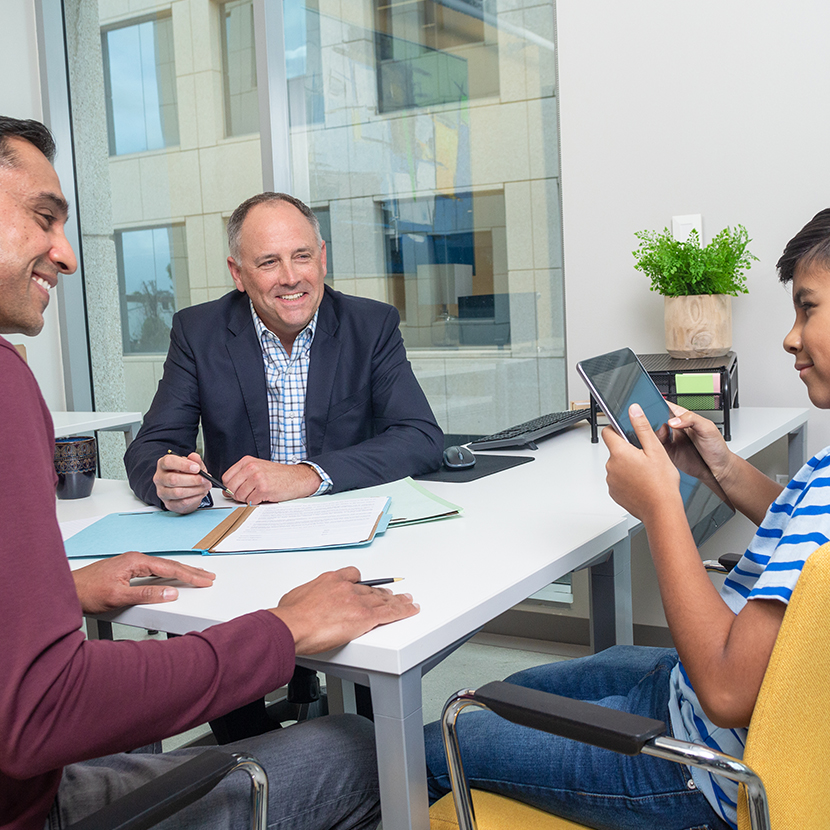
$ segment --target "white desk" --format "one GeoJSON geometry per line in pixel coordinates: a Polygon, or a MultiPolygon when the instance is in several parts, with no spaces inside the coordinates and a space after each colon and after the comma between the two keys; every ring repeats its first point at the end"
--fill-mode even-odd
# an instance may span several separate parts
{"type": "MultiPolygon", "coordinates": [[[[349,564],[357,565],[365,578],[394,575],[406,577],[396,588],[410,592],[422,606],[418,616],[375,630],[336,651],[299,662],[330,675],[369,685],[373,696],[384,830],[428,829],[421,702],[421,677],[481,626],[558,577],[592,563],[592,614],[604,610],[605,632],[596,634],[594,642],[604,647],[612,639],[631,643],[630,535],[640,524],[609,499],[604,479],[605,446],[591,444],[587,423],[540,445],[533,462],[469,483],[428,482],[428,489],[465,507],[463,517],[390,530],[366,549],[212,557],[204,563],[218,574],[212,589],[182,589],[176,603],[129,608],[105,617],[122,623],[176,633],[199,630],[257,608],[273,606],[284,592],[326,570],[349,564]]],[[[807,410],[783,409],[748,410],[735,410],[732,449],[748,456],[785,435],[791,435],[791,462],[802,449],[807,410]]],[[[107,513],[140,505],[121,482],[99,481],[90,499],[58,502],[59,520],[107,513]]]]}
{"type": "Polygon", "coordinates": [[[142,416],[140,412],[119,412],[115,413],[101,412],[59,412],[52,411],[51,415],[54,423],[55,437],[59,438],[99,431],[119,431],[124,432],[127,446],[134,439],[142,423],[142,416]]]}
{"type": "MultiPolygon", "coordinates": [[[[565,513],[553,508],[545,489],[527,493],[524,478],[529,469],[543,466],[538,461],[468,484],[427,484],[465,506],[464,517],[388,530],[368,548],[286,554],[261,554],[211,557],[199,562],[217,573],[215,586],[202,590],[183,588],[177,601],[163,605],[135,607],[104,617],[126,624],[176,633],[198,630],[258,608],[275,606],[282,593],[326,570],[354,563],[365,577],[405,576],[396,589],[410,592],[422,606],[420,615],[373,631],[336,651],[299,662],[332,676],[368,685],[372,694],[385,830],[428,829],[421,693],[421,677],[481,626],[556,578],[592,560],[617,543],[627,541],[627,518],[619,508],[602,513],[565,513]]],[[[60,520],[129,509],[139,505],[122,482],[99,480],[90,498],[57,504],[60,520]]]]}

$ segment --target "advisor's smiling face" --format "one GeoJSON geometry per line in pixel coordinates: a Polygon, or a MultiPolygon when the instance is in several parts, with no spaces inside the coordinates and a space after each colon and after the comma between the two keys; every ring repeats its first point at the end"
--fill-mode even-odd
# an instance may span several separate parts
{"type": "Polygon", "coordinates": [[[67,216],[67,203],[61,191],[58,176],[47,158],[29,142],[19,138],[9,138],[6,145],[14,154],[13,162],[0,162],[0,333],[38,334],[44,325],[43,313],[49,301],[49,292],[57,283],[59,273],[73,273],[76,267],[76,258],[63,230],[67,216]]]}
{"type": "Polygon", "coordinates": [[[289,353],[296,337],[309,323],[322,301],[326,268],[326,244],[318,242],[313,226],[303,214],[288,202],[274,201],[256,204],[246,216],[239,233],[239,260],[227,259],[236,288],[248,294],[257,313],[267,328],[277,335],[289,353]]]}

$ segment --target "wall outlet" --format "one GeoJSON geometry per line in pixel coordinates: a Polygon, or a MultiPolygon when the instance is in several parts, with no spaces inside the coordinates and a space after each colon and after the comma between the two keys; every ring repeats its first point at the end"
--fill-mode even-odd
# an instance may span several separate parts
{"type": "Polygon", "coordinates": [[[677,240],[681,242],[685,242],[689,236],[692,230],[697,230],[699,243],[703,244],[702,229],[702,214],[693,214],[691,215],[672,216],[672,236],[677,240]]]}

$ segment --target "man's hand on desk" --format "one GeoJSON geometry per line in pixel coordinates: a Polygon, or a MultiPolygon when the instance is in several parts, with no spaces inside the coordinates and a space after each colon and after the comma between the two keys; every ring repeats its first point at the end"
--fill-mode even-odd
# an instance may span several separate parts
{"type": "Polygon", "coordinates": [[[154,577],[171,578],[198,587],[210,587],[216,575],[205,570],[171,560],[147,555],[134,551],[114,557],[101,560],[72,572],[77,593],[85,614],[101,613],[125,606],[167,602],[177,599],[178,591],[175,587],[151,584],[131,585],[130,579],[142,577],[154,577]]]}
{"type": "Polygon", "coordinates": [[[171,453],[166,454],[159,459],[153,480],[159,497],[169,511],[184,514],[195,511],[211,488],[210,482],[198,474],[200,469],[207,470],[199,454],[192,452],[187,458],[171,453]]]}
{"type": "Polygon", "coordinates": [[[233,493],[235,501],[252,504],[258,504],[264,502],[277,502],[313,495],[318,489],[322,480],[316,470],[308,464],[297,464],[287,465],[248,456],[244,456],[226,471],[222,479],[224,483],[233,493]]]}
{"type": "Polygon", "coordinates": [[[419,607],[409,594],[394,594],[388,589],[355,584],[361,578],[357,568],[347,567],[337,571],[324,573],[311,582],[301,585],[283,596],[277,608],[270,610],[286,624],[294,637],[296,653],[300,655],[316,654],[342,645],[378,626],[418,614],[419,607]]]}

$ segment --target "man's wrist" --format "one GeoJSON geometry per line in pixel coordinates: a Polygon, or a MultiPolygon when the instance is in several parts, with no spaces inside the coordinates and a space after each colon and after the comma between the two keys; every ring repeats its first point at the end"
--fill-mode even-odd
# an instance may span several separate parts
{"type": "Polygon", "coordinates": [[[321,495],[330,491],[333,485],[333,483],[331,479],[319,465],[311,461],[306,460],[299,463],[302,465],[310,468],[316,473],[319,478],[320,482],[315,492],[310,495],[321,495]]]}

